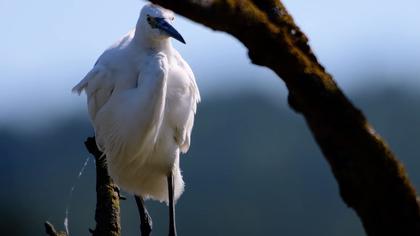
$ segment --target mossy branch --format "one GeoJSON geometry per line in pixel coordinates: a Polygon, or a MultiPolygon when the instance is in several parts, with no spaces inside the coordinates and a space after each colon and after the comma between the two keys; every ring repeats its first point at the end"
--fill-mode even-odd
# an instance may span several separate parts
{"type": "MultiPolygon", "coordinates": [[[[86,149],[95,157],[96,173],[96,187],[97,199],[95,215],[96,226],[94,230],[89,230],[93,236],[121,236],[120,215],[120,205],[119,200],[120,198],[118,186],[115,185],[108,173],[105,157],[97,147],[94,137],[89,137],[85,142],[86,149]]],[[[63,232],[56,232],[53,225],[49,222],[45,222],[46,233],[50,236],[67,236],[67,234],[63,232]]]]}
{"type": "Polygon", "coordinates": [[[298,28],[282,3],[277,0],[152,0],[152,1],[213,29],[230,33],[243,43],[249,50],[248,54],[253,63],[270,68],[284,81],[289,91],[289,104],[295,111],[303,115],[317,142],[330,165],[338,183],[341,195],[346,204],[357,212],[368,235],[420,235],[420,208],[416,200],[416,193],[403,167],[387,145],[368,122],[362,112],[349,101],[314,55],[303,32],[298,28]]]}
{"type": "Polygon", "coordinates": [[[120,211],[119,192],[118,187],[113,181],[109,175],[107,169],[106,159],[102,152],[99,151],[96,145],[95,137],[90,137],[85,141],[85,145],[89,152],[95,157],[96,169],[96,175],[97,179],[96,184],[97,199],[95,215],[96,227],[92,232],[92,236],[121,236],[120,215],[120,211]]]}

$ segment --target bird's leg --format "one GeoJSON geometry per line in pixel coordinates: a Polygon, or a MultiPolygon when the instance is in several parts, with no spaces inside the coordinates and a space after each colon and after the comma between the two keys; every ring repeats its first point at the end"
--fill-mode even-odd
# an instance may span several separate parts
{"type": "Polygon", "coordinates": [[[169,236],[175,236],[177,235],[176,231],[175,214],[174,195],[174,188],[173,177],[172,172],[168,175],[167,179],[168,185],[169,203],[169,236]]]}
{"type": "Polygon", "coordinates": [[[152,220],[144,204],[143,198],[136,195],[135,196],[136,204],[137,204],[140,216],[140,225],[141,235],[143,236],[147,236],[151,235],[152,228],[153,224],[152,225],[152,220]]]}

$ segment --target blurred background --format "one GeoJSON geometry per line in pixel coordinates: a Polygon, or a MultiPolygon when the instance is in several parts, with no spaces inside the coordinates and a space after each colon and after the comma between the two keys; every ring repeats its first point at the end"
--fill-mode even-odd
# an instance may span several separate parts
{"type": "MultiPolygon", "coordinates": [[[[246,49],[235,39],[225,33],[215,32],[179,16],[174,24],[187,41],[187,45],[173,43],[194,70],[202,95],[189,153],[181,160],[186,190],[176,206],[179,235],[365,235],[356,214],[341,201],[336,183],[327,164],[314,141],[302,117],[287,107],[287,91],[283,82],[267,69],[253,65],[249,62],[246,49]]],[[[66,206],[70,203],[69,226],[71,235],[88,235],[88,228],[94,228],[95,192],[95,172],[92,159],[88,164],[84,173],[78,181],[79,170],[89,156],[83,145],[85,138],[93,134],[87,115],[84,95],[79,97],[69,91],[89,71],[98,56],[113,42],[135,25],[143,1],[80,0],[52,1],[0,0],[0,27],[3,32],[0,41],[0,153],[1,158],[0,175],[2,186],[0,193],[0,227],[4,235],[44,235],[43,221],[49,220],[62,230],[66,206]],[[75,190],[71,200],[68,193],[74,184],[75,190]]],[[[405,0],[397,2],[383,1],[283,0],[297,23],[310,39],[310,44],[320,60],[352,101],[360,108],[406,166],[410,179],[420,190],[420,128],[418,124],[420,120],[420,30],[419,0],[405,0]]],[[[128,193],[128,200],[122,202],[122,226],[124,235],[139,235],[138,216],[134,201],[128,193]]],[[[167,210],[166,205],[148,201],[147,205],[154,220],[154,235],[167,235],[167,210]]]]}

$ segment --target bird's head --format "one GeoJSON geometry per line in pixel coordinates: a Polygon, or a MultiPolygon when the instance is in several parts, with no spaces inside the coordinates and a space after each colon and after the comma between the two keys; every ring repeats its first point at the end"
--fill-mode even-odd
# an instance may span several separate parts
{"type": "Polygon", "coordinates": [[[185,41],[181,35],[171,24],[175,18],[175,14],[171,11],[154,4],[148,4],[142,8],[137,24],[137,28],[141,28],[142,33],[148,35],[146,36],[152,40],[158,40],[167,39],[168,37],[172,37],[181,42],[185,44],[185,41]]]}

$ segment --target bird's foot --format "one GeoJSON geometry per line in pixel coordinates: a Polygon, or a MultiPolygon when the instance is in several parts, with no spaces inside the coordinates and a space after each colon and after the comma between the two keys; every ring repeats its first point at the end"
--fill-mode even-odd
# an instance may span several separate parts
{"type": "Polygon", "coordinates": [[[120,200],[126,200],[127,199],[123,194],[122,196],[121,191],[119,187],[117,186],[115,186],[114,189],[114,191],[116,191],[120,200]]]}

